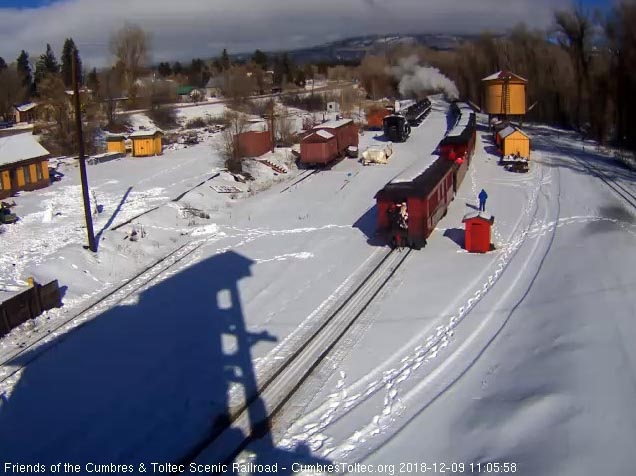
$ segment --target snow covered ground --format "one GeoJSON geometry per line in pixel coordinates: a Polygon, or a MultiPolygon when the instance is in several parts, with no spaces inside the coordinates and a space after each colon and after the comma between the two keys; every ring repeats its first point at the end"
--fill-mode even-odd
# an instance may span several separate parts
{"type": "MultiPolygon", "coordinates": [[[[386,249],[373,239],[375,222],[374,193],[411,164],[429,160],[446,127],[445,106],[437,102],[432,113],[405,144],[396,144],[388,165],[363,167],[351,158],[295,184],[310,171],[291,171],[296,176],[254,195],[255,189],[282,178],[258,163],[248,165],[260,179],[252,188],[223,175],[206,182],[221,165],[207,143],[151,160],[163,161],[150,180],[151,162],[117,161],[88,168],[105,208],[95,230],[122,204],[113,225],[136,215],[141,209],[158,208],[134,221],[148,236],[134,243],[123,239],[128,227],[106,231],[96,260],[82,250],[81,208],[70,187],[57,194],[76,217],[65,226],[73,241],[59,244],[63,217],[48,213],[40,198],[20,197],[22,210],[33,209],[32,228],[59,235],[44,253],[42,241],[21,247],[25,234],[13,241],[13,261],[1,269],[5,286],[14,286],[31,273],[40,279],[57,276],[68,288],[64,306],[0,341],[3,360],[0,375],[22,369],[0,385],[0,448],[16,462],[90,461],[127,464],[178,459],[222,423],[224,416],[303,343],[305,336],[319,326],[327,313],[379,259],[386,249]],[[18,355],[20,348],[151,262],[183,244],[180,260],[138,280],[88,314],[49,335],[48,342],[18,355]],[[214,192],[216,182],[241,189],[233,196],[214,192]],[[129,190],[147,194],[130,204],[122,196],[129,190]],[[88,323],[70,334],[63,331],[90,319],[88,323]],[[209,214],[209,220],[190,213],[193,208],[209,214]]],[[[633,463],[629,446],[636,438],[633,402],[636,354],[625,342],[635,335],[633,281],[635,223],[633,211],[582,165],[593,158],[570,137],[537,128],[530,131],[535,140],[530,174],[510,174],[497,165],[485,132],[481,132],[477,152],[459,194],[424,250],[412,254],[361,319],[274,420],[272,436],[253,444],[241,458],[262,461],[299,459],[331,462],[385,464],[404,462],[516,462],[520,474],[585,474],[605,463],[608,474],[626,474],[633,463]],[[488,211],[495,215],[494,253],[474,256],[462,251],[461,217],[476,207],[476,195],[483,186],[489,192],[488,211]]],[[[607,159],[594,163],[627,187],[634,187],[634,176],[607,159]]],[[[364,134],[360,148],[382,144],[374,132],[364,134]]],[[[281,163],[290,160],[283,150],[276,159],[281,163]]]]}

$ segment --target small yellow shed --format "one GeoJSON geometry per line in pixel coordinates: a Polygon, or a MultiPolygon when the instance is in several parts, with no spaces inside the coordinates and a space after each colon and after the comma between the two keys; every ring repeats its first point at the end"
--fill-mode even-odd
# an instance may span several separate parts
{"type": "Polygon", "coordinates": [[[530,158],[530,139],[524,132],[517,128],[512,126],[509,126],[498,133],[500,141],[499,142],[503,157],[510,155],[516,154],[521,157],[530,158]]]}
{"type": "Polygon", "coordinates": [[[126,154],[125,140],[124,136],[115,135],[111,135],[106,138],[107,148],[107,152],[112,152],[126,154]]]}
{"type": "Polygon", "coordinates": [[[132,142],[132,155],[135,157],[140,157],[158,155],[162,155],[162,131],[158,130],[152,131],[139,131],[129,135],[132,142]]]}

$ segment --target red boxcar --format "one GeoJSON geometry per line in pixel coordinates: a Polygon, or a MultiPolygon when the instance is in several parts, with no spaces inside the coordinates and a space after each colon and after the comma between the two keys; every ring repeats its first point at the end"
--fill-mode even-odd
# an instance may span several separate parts
{"type": "Polygon", "coordinates": [[[300,146],[301,152],[300,159],[302,163],[310,165],[315,164],[324,165],[338,158],[339,154],[336,136],[325,130],[319,130],[310,133],[302,139],[300,146]]]}
{"type": "Polygon", "coordinates": [[[357,147],[359,142],[358,129],[352,119],[339,119],[341,120],[329,121],[314,127],[314,131],[324,130],[329,132],[335,136],[337,141],[338,153],[340,156],[344,156],[348,147],[353,146],[357,147]]]}
{"type": "Polygon", "coordinates": [[[455,164],[443,158],[439,158],[424,170],[421,165],[408,169],[390,182],[376,194],[378,217],[377,227],[379,231],[387,236],[390,243],[394,246],[408,246],[418,250],[425,245],[427,239],[439,221],[446,213],[449,204],[454,197],[454,178],[455,164]],[[392,218],[397,216],[393,210],[402,203],[406,203],[408,217],[405,227],[397,222],[392,218]]]}

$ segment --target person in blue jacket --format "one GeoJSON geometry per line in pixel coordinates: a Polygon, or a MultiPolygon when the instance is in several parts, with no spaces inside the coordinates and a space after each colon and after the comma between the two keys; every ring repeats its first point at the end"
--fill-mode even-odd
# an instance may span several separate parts
{"type": "Polygon", "coordinates": [[[486,201],[488,197],[487,192],[483,189],[482,189],[478,196],[479,200],[479,211],[485,211],[486,201]]]}

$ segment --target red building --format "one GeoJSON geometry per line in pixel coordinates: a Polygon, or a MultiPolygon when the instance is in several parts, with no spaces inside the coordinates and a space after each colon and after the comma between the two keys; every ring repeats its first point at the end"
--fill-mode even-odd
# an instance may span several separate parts
{"type": "Polygon", "coordinates": [[[465,215],[462,221],[465,225],[465,249],[470,252],[481,253],[485,253],[491,250],[491,228],[494,222],[494,217],[480,212],[476,212],[465,215]]]}
{"type": "Polygon", "coordinates": [[[249,132],[244,132],[235,136],[240,157],[258,157],[272,150],[273,144],[270,131],[247,131],[249,132]]]}

